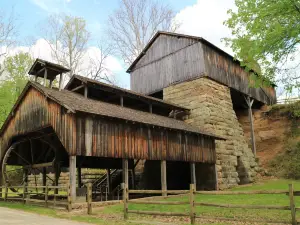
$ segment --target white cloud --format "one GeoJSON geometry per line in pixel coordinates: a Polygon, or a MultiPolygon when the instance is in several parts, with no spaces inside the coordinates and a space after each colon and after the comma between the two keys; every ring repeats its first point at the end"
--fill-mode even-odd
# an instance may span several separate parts
{"type": "MultiPolygon", "coordinates": [[[[11,56],[16,54],[20,52],[29,52],[32,56],[34,58],[38,58],[46,60],[52,62],[56,62],[51,53],[51,48],[46,40],[41,38],[36,41],[33,45],[29,46],[21,46],[13,47],[7,50],[5,47],[0,48],[0,53],[3,52],[7,52],[7,55],[11,56]]],[[[91,58],[95,60],[100,57],[101,53],[100,49],[97,47],[92,46],[87,49],[85,54],[81,61],[79,66],[78,71],[82,71],[80,74],[84,76],[87,70],[91,67],[91,63],[90,60],[91,58]]],[[[104,63],[104,66],[109,70],[105,72],[109,76],[114,76],[114,74],[120,73],[123,69],[122,65],[118,59],[112,56],[108,56],[104,63]]],[[[3,62],[3,56],[1,61],[0,59],[0,64],[2,60],[3,62]]],[[[115,77],[111,77],[114,79],[115,81],[115,77]]]]}
{"type": "Polygon", "coordinates": [[[186,7],[182,10],[176,15],[176,20],[182,24],[179,30],[180,33],[203,37],[212,43],[224,50],[230,54],[232,54],[232,50],[225,45],[221,40],[222,38],[231,36],[231,32],[223,23],[227,18],[228,20],[227,10],[235,8],[234,0],[198,0],[196,4],[186,7]]]}

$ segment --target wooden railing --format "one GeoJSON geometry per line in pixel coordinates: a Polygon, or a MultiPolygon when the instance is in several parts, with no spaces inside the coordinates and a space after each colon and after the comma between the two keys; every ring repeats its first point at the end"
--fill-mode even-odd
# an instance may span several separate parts
{"type": "MultiPolygon", "coordinates": [[[[294,197],[295,192],[298,195],[300,191],[294,192],[292,183],[289,186],[289,190],[259,191],[195,191],[195,186],[191,183],[189,191],[185,190],[174,191],[169,190],[165,191],[157,190],[128,190],[128,187],[124,187],[123,191],[124,215],[124,220],[128,219],[128,214],[132,213],[135,214],[153,215],[166,216],[189,216],[191,224],[195,224],[195,218],[210,219],[233,221],[240,221],[242,219],[233,218],[211,217],[206,217],[200,216],[196,214],[195,208],[203,206],[207,207],[230,208],[256,209],[273,210],[287,210],[291,211],[291,223],[288,224],[297,225],[296,216],[296,211],[300,211],[300,208],[295,207],[294,197]],[[199,203],[195,202],[195,196],[198,195],[258,195],[260,194],[285,194],[289,196],[289,205],[285,206],[267,205],[240,205],[208,203],[203,202],[199,203]],[[137,204],[144,204],[167,205],[184,205],[189,206],[189,213],[173,212],[146,211],[138,210],[128,210],[128,203],[137,204]],[[144,200],[139,199],[129,200],[129,194],[185,194],[189,196],[189,201],[153,201],[153,198],[144,200]]],[[[241,221],[249,222],[256,222],[279,223],[287,223],[286,221],[282,221],[258,220],[244,219],[241,221]]]]}
{"type": "Polygon", "coordinates": [[[45,207],[54,206],[64,206],[70,211],[72,208],[72,204],[70,192],[70,188],[63,186],[24,186],[26,185],[20,186],[10,186],[6,185],[4,186],[0,186],[1,193],[0,195],[0,199],[7,201],[11,200],[24,202],[22,204],[39,203],[43,203],[45,207]],[[59,200],[59,198],[64,198],[65,200],[59,200]],[[10,189],[16,190],[12,192],[10,189]]]}

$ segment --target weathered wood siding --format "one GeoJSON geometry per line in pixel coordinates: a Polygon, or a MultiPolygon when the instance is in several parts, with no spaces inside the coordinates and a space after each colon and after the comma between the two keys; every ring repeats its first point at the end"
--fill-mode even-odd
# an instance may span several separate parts
{"type": "Polygon", "coordinates": [[[192,39],[172,37],[161,35],[153,44],[143,57],[140,60],[136,65],[134,69],[131,73],[131,90],[146,94],[158,91],[175,83],[177,83],[191,79],[204,73],[204,66],[203,51],[200,43],[192,39]]]}
{"type": "Polygon", "coordinates": [[[209,77],[225,85],[235,89],[241,92],[249,95],[259,101],[268,104],[274,104],[276,101],[276,94],[274,88],[249,88],[249,74],[242,69],[239,63],[235,61],[229,56],[219,51],[207,44],[191,38],[179,38],[172,36],[160,35],[154,42],[143,57],[136,64],[131,73],[131,89],[144,94],[149,94],[160,90],[174,84],[204,76],[209,77]]]}
{"type": "Polygon", "coordinates": [[[27,133],[45,126],[52,126],[58,137],[65,148],[69,155],[105,157],[116,158],[122,158],[158,160],[162,159],[166,160],[207,162],[212,163],[216,160],[214,143],[214,139],[207,136],[194,134],[148,126],[141,124],[135,124],[119,120],[112,119],[80,113],[67,113],[66,109],[43,95],[38,91],[33,88],[31,88],[24,97],[22,102],[16,110],[14,116],[10,121],[0,138],[1,143],[1,158],[9,145],[11,138],[18,135],[27,133]]]}
{"type": "Polygon", "coordinates": [[[276,94],[274,88],[271,87],[267,88],[256,88],[250,87],[249,80],[249,74],[242,68],[238,62],[234,61],[228,56],[224,54],[219,53],[214,49],[212,47],[202,43],[203,52],[204,56],[205,72],[205,76],[206,75],[214,80],[226,85],[227,86],[246,94],[264,103],[269,104],[275,104],[276,100],[276,94]]]}

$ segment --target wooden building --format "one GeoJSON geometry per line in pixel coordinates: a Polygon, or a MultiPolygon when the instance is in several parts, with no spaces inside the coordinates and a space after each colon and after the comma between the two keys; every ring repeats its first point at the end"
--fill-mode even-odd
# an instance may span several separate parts
{"type": "MultiPolygon", "coordinates": [[[[56,175],[54,183],[58,183],[60,168],[68,167],[70,174],[70,182],[73,200],[76,198],[76,167],[80,178],[80,168],[123,169],[124,182],[128,184],[128,169],[134,169],[136,160],[160,161],[161,167],[161,188],[167,189],[166,166],[166,161],[172,162],[185,162],[191,164],[193,176],[196,163],[208,163],[214,165],[216,161],[215,146],[215,140],[223,138],[183,122],[183,118],[189,114],[189,109],[155,98],[102,83],[79,76],[74,76],[63,90],[60,82],[59,88],[52,87],[52,81],[59,75],[62,80],[62,74],[68,71],[67,69],[38,58],[28,73],[44,79],[44,85],[29,81],[2,127],[0,131],[0,155],[2,175],[4,182],[10,183],[7,166],[14,165],[24,169],[24,182],[26,182],[29,170],[43,173],[45,180],[47,175],[44,168],[49,166],[53,167],[56,175]]],[[[191,177],[191,182],[195,182],[195,176],[191,177]]]]}
{"type": "Polygon", "coordinates": [[[169,101],[190,109],[190,114],[185,118],[185,122],[222,136],[226,137],[226,141],[217,141],[216,153],[217,157],[217,168],[219,184],[221,188],[231,187],[241,183],[248,183],[253,181],[257,172],[255,136],[255,130],[253,126],[252,109],[258,109],[264,105],[271,105],[276,103],[275,85],[257,88],[250,85],[250,74],[242,67],[240,62],[208,41],[200,37],[164,32],[157,32],[127,71],[131,78],[131,89],[137,92],[169,101]],[[251,130],[251,141],[246,139],[238,118],[236,114],[237,110],[248,110],[251,130]],[[252,147],[252,153],[248,145],[252,147]]]}

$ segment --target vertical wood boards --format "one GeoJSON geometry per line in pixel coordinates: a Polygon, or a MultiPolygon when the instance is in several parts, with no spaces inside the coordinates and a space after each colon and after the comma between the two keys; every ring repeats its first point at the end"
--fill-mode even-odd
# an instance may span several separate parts
{"type": "Polygon", "coordinates": [[[98,116],[90,116],[86,114],[68,113],[66,109],[45,96],[35,89],[31,88],[24,97],[20,105],[14,113],[14,117],[10,120],[4,130],[1,140],[1,157],[3,157],[4,152],[2,149],[7,149],[12,137],[47,126],[51,126],[69,155],[105,157],[114,158],[143,159],[150,160],[194,161],[195,162],[215,162],[214,140],[208,136],[179,131],[126,121],[110,118],[106,118],[98,116]]]}
{"type": "Polygon", "coordinates": [[[75,202],[76,198],[76,156],[69,156],[69,182],[70,188],[71,194],[70,192],[71,196],[72,202],[75,202]]]}
{"type": "Polygon", "coordinates": [[[274,87],[254,88],[250,87],[249,82],[249,74],[240,66],[239,62],[234,61],[233,58],[216,49],[210,45],[204,42],[190,38],[179,38],[172,36],[164,35],[160,35],[153,43],[151,47],[147,50],[145,54],[136,64],[131,73],[131,89],[144,94],[148,94],[159,91],[173,84],[189,80],[198,78],[202,76],[207,76],[225,85],[235,89],[243,93],[251,96],[257,100],[266,104],[273,104],[277,101],[274,87]]]}

